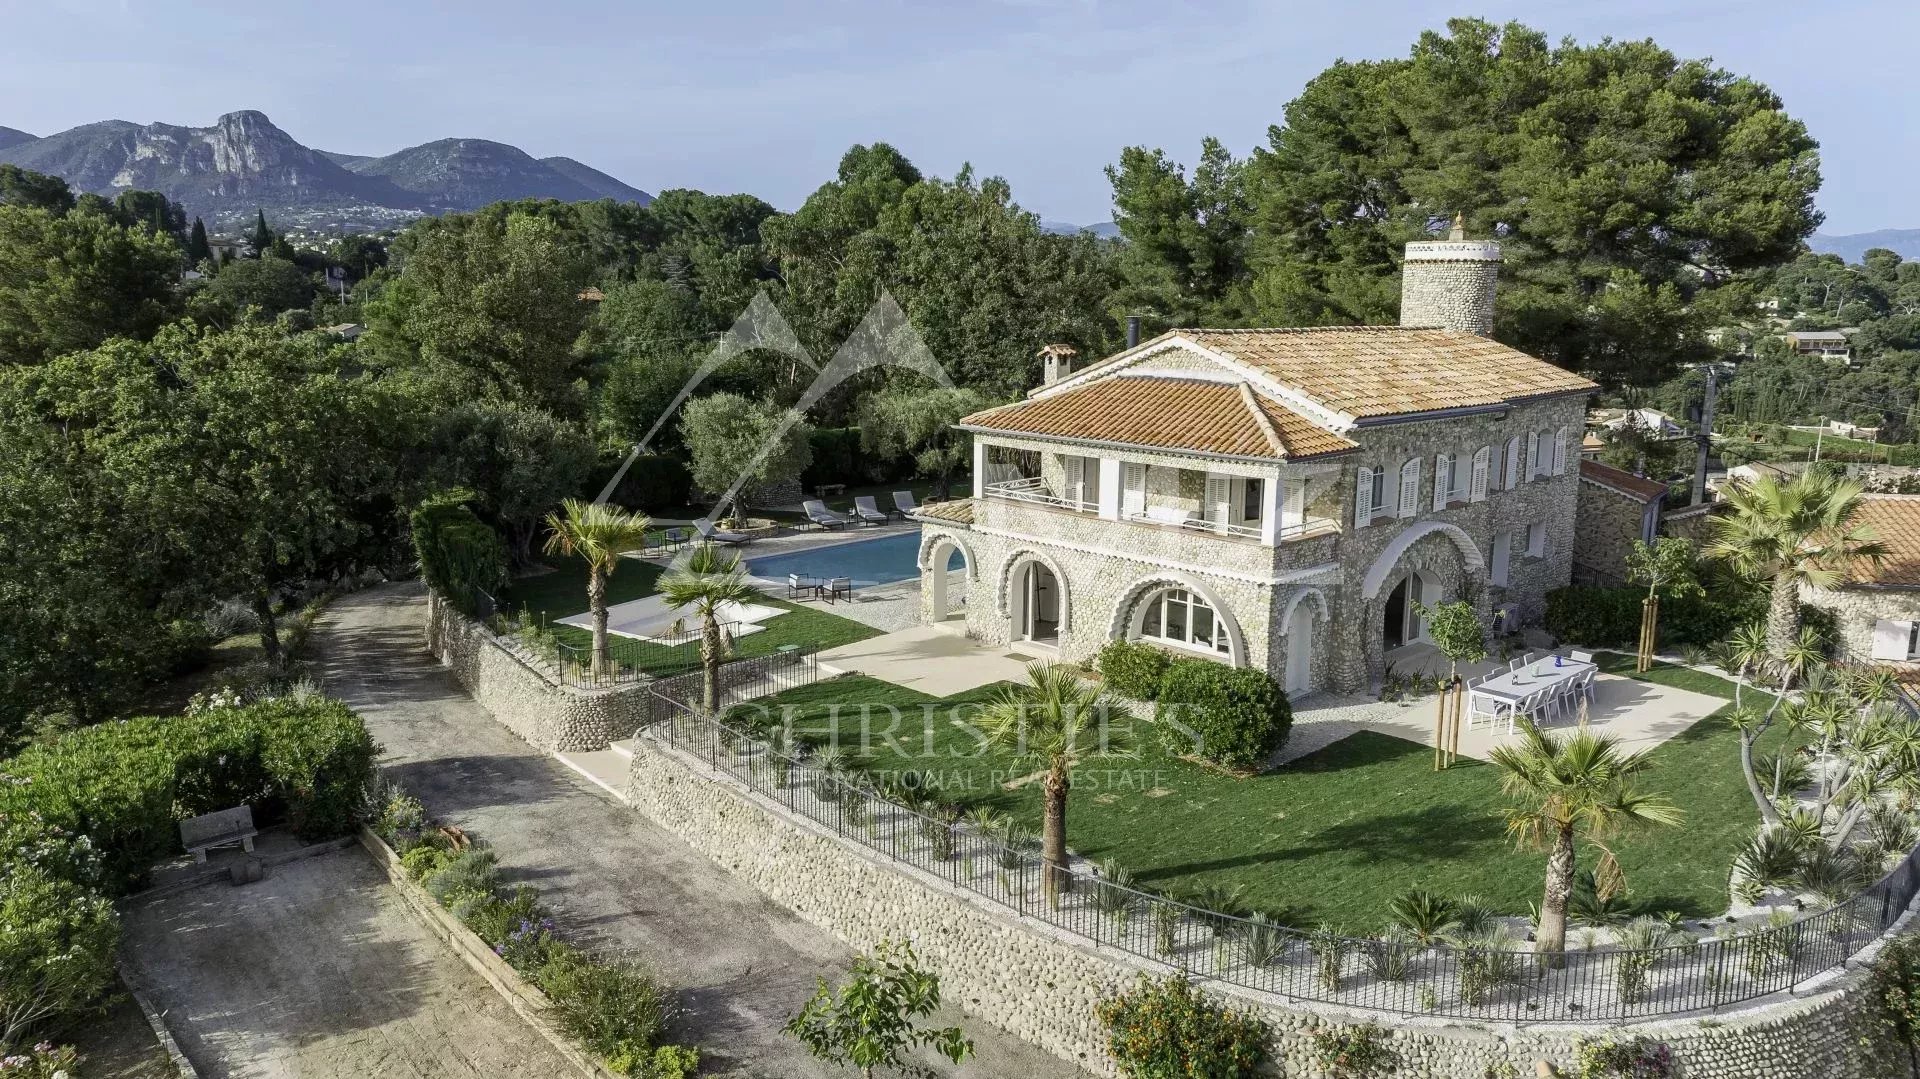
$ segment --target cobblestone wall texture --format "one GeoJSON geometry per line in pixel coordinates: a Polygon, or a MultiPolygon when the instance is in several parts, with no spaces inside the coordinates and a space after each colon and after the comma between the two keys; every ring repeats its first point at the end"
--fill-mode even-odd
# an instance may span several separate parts
{"type": "MultiPolygon", "coordinates": [[[[1130,984],[1140,972],[1165,973],[1160,965],[1074,939],[1048,926],[989,905],[927,874],[879,860],[643,736],[637,741],[626,793],[637,810],[801,917],[863,950],[885,940],[910,941],[927,966],[940,975],[946,1002],[1101,1075],[1115,1075],[1094,1010],[1096,1002],[1130,984]]],[[[1403,1017],[1363,1016],[1232,990],[1230,1000],[1255,1010],[1273,1028],[1273,1074],[1302,1079],[1331,1079],[1316,1063],[1311,1032],[1376,1019],[1387,1025],[1397,1062],[1391,1074],[1424,1079],[1481,1079],[1490,1074],[1532,1075],[1535,1059],[1568,1066],[1577,1039],[1638,1035],[1668,1043],[1686,1079],[1878,1079],[1905,1069],[1862,1044],[1863,972],[1855,970],[1803,998],[1710,1018],[1631,1025],[1559,1026],[1472,1025],[1403,1017]]]]}
{"type": "Polygon", "coordinates": [[[515,643],[500,638],[429,591],[426,633],[427,648],[451,671],[467,692],[519,737],[548,752],[596,750],[633,734],[648,719],[651,697],[642,683],[600,688],[561,685],[539,670],[537,658],[522,655],[515,643]]]}

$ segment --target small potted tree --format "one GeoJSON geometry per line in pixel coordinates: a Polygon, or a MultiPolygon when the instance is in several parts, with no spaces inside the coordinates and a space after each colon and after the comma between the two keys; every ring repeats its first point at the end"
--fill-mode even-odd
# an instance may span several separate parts
{"type": "Polygon", "coordinates": [[[1487,655],[1485,627],[1471,603],[1462,600],[1432,606],[1418,605],[1419,614],[1426,620],[1428,634],[1434,644],[1450,661],[1446,688],[1440,695],[1436,721],[1435,750],[1435,770],[1447,767],[1457,755],[1459,725],[1464,703],[1464,694],[1458,674],[1458,664],[1478,662],[1487,655]]]}

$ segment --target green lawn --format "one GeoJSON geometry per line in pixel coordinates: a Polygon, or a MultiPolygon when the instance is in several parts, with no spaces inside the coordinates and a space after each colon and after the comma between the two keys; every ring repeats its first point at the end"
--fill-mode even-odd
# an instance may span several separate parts
{"type": "MultiPolygon", "coordinates": [[[[1133,756],[1088,762],[1071,797],[1068,834],[1073,849],[1094,859],[1114,858],[1150,887],[1179,894],[1212,884],[1242,887],[1248,904],[1301,926],[1327,921],[1349,931],[1371,931],[1383,924],[1386,901],[1415,885],[1454,895],[1476,894],[1513,914],[1525,914],[1540,895],[1543,855],[1516,851],[1503,833],[1505,804],[1493,766],[1465,759],[1446,772],[1435,773],[1430,748],[1387,736],[1361,732],[1267,775],[1241,780],[1170,757],[1153,747],[1151,726],[1138,723],[1133,756]]],[[[991,688],[940,701],[901,687],[856,675],[788,691],[768,702],[776,716],[789,706],[797,734],[811,742],[822,743],[834,732],[860,765],[876,771],[916,771],[944,801],[993,806],[1038,829],[1038,785],[1004,786],[1034,768],[989,750],[953,719],[995,691],[991,688]],[[898,720],[881,706],[902,709],[898,720]]],[[[1655,750],[1646,788],[1665,793],[1686,813],[1686,825],[1644,833],[1616,844],[1635,902],[1696,917],[1716,915],[1726,906],[1725,878],[1734,853],[1759,822],[1737,767],[1737,737],[1722,711],[1655,750]]],[[[1729,697],[1731,685],[1711,676],[1663,666],[1648,673],[1649,680],[1729,697]]],[[[1631,666],[1631,658],[1605,658],[1608,667],[1631,666]]]]}
{"type": "MultiPolygon", "coordinates": [[[[502,611],[517,614],[524,610],[551,629],[561,641],[584,649],[591,647],[591,633],[587,629],[557,624],[557,620],[586,611],[586,569],[583,560],[556,560],[550,572],[515,579],[499,599],[502,611]]],[[[814,607],[793,604],[775,595],[762,600],[766,605],[785,609],[790,612],[768,621],[762,631],[737,638],[733,655],[739,659],[766,654],[788,645],[825,649],[878,635],[879,630],[814,607]]],[[[697,642],[676,646],[665,646],[615,636],[609,646],[616,662],[656,674],[674,673],[696,665],[699,657],[697,642]]],[[[609,606],[655,594],[663,566],[625,558],[607,583],[609,606]]],[[[698,631],[699,618],[689,615],[688,628],[698,631]]]]}

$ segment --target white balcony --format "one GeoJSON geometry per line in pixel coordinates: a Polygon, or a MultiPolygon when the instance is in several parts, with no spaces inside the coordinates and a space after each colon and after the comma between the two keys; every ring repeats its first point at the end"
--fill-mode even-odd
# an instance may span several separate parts
{"type": "Polygon", "coordinates": [[[1036,504],[1078,513],[1095,514],[1099,509],[1095,502],[1059,496],[1049,491],[1043,478],[1032,477],[987,484],[985,490],[986,497],[1036,504]]]}

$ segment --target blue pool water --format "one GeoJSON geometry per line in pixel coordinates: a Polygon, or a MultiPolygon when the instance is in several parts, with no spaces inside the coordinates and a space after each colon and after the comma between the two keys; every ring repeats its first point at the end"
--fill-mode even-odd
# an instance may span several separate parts
{"type": "MultiPolygon", "coordinates": [[[[746,563],[747,572],[756,577],[784,581],[788,575],[797,573],[820,578],[850,577],[856,585],[886,584],[918,577],[917,561],[922,535],[916,530],[871,539],[839,543],[817,548],[749,559],[746,563]]],[[[949,568],[957,568],[964,563],[956,550],[949,558],[949,568]]]]}

